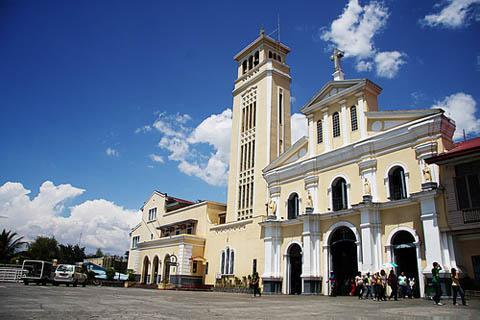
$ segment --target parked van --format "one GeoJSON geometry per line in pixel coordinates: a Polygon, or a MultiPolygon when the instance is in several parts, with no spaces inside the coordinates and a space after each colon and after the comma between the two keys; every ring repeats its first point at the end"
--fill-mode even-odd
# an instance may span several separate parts
{"type": "Polygon", "coordinates": [[[22,279],[25,285],[28,285],[29,283],[33,283],[45,285],[48,283],[53,281],[53,271],[54,269],[52,263],[50,262],[39,260],[24,260],[22,267],[25,273],[22,279]]]}
{"type": "Polygon", "coordinates": [[[57,268],[55,272],[54,281],[54,286],[62,283],[67,285],[68,287],[71,283],[75,288],[79,283],[84,287],[86,286],[87,276],[82,270],[80,266],[65,264],[60,264],[57,268]]]}

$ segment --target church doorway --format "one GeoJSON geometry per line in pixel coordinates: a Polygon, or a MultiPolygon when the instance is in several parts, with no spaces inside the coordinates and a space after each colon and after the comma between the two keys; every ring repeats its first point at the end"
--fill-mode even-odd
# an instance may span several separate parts
{"type": "Polygon", "coordinates": [[[141,283],[146,284],[148,284],[150,280],[149,270],[150,268],[150,262],[148,256],[145,256],[143,262],[142,280],[141,283]]]}
{"type": "Polygon", "coordinates": [[[170,263],[171,261],[170,256],[171,255],[167,254],[164,259],[164,267],[163,278],[163,282],[164,284],[168,284],[170,279],[170,269],[171,265],[170,263]]]}
{"type": "Polygon", "coordinates": [[[332,266],[331,271],[334,272],[336,280],[336,295],[348,295],[351,287],[351,283],[354,279],[358,271],[357,247],[355,234],[353,232],[350,228],[342,226],[336,229],[331,236],[329,246],[330,244],[331,260],[332,266]]]}
{"type": "Polygon", "coordinates": [[[288,252],[288,263],[289,269],[288,267],[289,290],[289,294],[302,294],[302,281],[301,277],[302,271],[302,251],[300,245],[294,243],[289,247],[288,252]]]}
{"type": "Polygon", "coordinates": [[[393,253],[393,260],[398,266],[395,271],[398,276],[403,272],[407,278],[414,278],[416,285],[414,291],[414,297],[420,297],[419,290],[418,267],[418,262],[416,249],[415,238],[409,231],[401,230],[394,234],[392,238],[391,242],[393,253]]]}

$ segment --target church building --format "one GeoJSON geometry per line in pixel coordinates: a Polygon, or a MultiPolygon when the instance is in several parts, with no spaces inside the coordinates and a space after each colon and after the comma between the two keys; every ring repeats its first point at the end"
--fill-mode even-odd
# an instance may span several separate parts
{"type": "Polygon", "coordinates": [[[452,235],[447,232],[448,221],[439,165],[424,160],[453,148],[454,122],[439,109],[405,110],[380,110],[377,99],[383,88],[368,79],[346,79],[341,66],[342,51],[334,50],[332,57],[334,68],[333,79],[320,88],[301,109],[308,122],[308,135],[291,144],[290,84],[291,80],[288,58],[290,48],[262,33],[234,57],[238,74],[233,91],[233,111],[227,205],[210,201],[190,202],[155,190],[142,206],[142,220],[131,232],[131,244],[128,267],[134,271],[141,283],[164,287],[237,286],[246,285],[250,276],[258,271],[264,293],[289,294],[329,294],[328,276],[334,271],[340,293],[346,293],[346,284],[357,274],[393,268],[416,280],[417,296],[424,296],[433,261],[439,262],[446,271],[457,266],[452,235]]]}

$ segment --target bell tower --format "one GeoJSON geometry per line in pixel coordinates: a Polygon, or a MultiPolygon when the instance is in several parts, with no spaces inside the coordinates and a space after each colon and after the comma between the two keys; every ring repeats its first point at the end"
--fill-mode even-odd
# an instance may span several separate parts
{"type": "Polygon", "coordinates": [[[231,141],[231,150],[228,185],[228,193],[227,222],[249,219],[266,214],[265,205],[268,199],[267,185],[263,178],[262,171],[266,166],[291,146],[290,107],[290,69],[286,62],[287,54],[291,51],[287,46],[266,35],[262,29],[258,38],[248,45],[234,57],[238,67],[238,76],[234,83],[233,98],[233,111],[231,141]]]}

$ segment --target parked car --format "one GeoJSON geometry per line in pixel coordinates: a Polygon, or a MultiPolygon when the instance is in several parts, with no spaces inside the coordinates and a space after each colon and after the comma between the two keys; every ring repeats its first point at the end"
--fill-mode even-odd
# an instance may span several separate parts
{"type": "Polygon", "coordinates": [[[71,265],[67,264],[60,264],[57,268],[55,272],[54,285],[65,284],[68,286],[71,284],[75,287],[80,284],[84,287],[86,286],[87,276],[85,273],[83,273],[80,266],[71,265]]]}
{"type": "MultiPolygon", "coordinates": [[[[107,270],[104,268],[100,266],[90,262],[84,262],[83,264],[87,271],[93,271],[95,274],[95,279],[106,280],[107,278],[107,270]]],[[[124,281],[128,280],[128,275],[122,273],[116,272],[114,277],[113,280],[119,280],[124,281]]]]}
{"type": "Polygon", "coordinates": [[[22,268],[26,274],[21,278],[26,286],[30,283],[33,283],[45,285],[49,283],[53,282],[53,277],[54,273],[53,272],[54,268],[51,262],[44,261],[40,260],[24,260],[22,268]]]}

